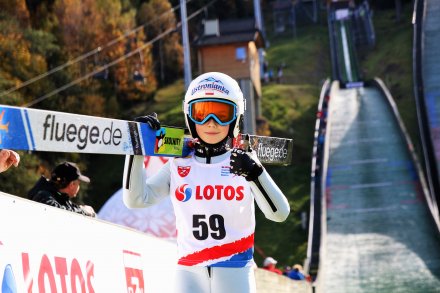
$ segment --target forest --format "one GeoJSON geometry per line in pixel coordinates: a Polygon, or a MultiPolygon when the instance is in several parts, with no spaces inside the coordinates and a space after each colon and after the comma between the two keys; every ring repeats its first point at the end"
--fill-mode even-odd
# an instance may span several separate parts
{"type": "MultiPolygon", "coordinates": [[[[0,85],[0,104],[35,108],[122,119],[134,119],[132,110],[139,105],[145,106],[154,103],[153,98],[157,90],[183,78],[183,57],[180,33],[180,1],[154,0],[149,1],[131,0],[0,0],[0,85]]],[[[86,173],[97,156],[61,153],[21,153],[22,159],[21,168],[1,176],[2,191],[24,196],[41,174],[46,174],[61,160],[76,161],[86,173]]],[[[204,18],[215,17],[239,17],[253,15],[252,1],[202,1],[186,0],[190,41],[196,39],[204,18]]],[[[86,185],[80,194],[80,200],[86,200],[88,192],[86,185]]],[[[98,209],[104,200],[102,200],[95,203],[98,209]]],[[[117,186],[110,186],[108,190],[115,190],[117,186]]]]}

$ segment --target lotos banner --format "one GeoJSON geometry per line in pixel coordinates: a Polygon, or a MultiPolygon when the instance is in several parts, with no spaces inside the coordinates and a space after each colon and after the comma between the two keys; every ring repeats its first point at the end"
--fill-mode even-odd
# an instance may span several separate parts
{"type": "Polygon", "coordinates": [[[0,192],[0,263],[0,280],[1,292],[40,293],[48,292],[73,293],[125,292],[132,293],[157,292],[172,292],[176,262],[176,246],[174,242],[153,237],[128,228],[45,205],[0,192]]]}

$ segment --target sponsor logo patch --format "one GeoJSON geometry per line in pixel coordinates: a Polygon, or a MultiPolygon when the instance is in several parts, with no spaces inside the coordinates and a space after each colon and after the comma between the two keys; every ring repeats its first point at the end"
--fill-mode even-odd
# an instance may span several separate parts
{"type": "Polygon", "coordinates": [[[244,196],[244,186],[238,186],[236,187],[228,185],[206,185],[202,186],[198,185],[194,187],[189,187],[188,184],[184,184],[176,188],[175,192],[175,196],[177,200],[181,202],[185,202],[192,198],[192,199],[197,201],[202,200],[222,200],[233,201],[231,200],[239,201],[243,200],[244,196]]]}
{"type": "Polygon", "coordinates": [[[188,201],[191,197],[192,193],[192,189],[191,188],[187,188],[188,184],[184,184],[180,186],[175,190],[175,196],[178,201],[184,202],[188,201]]]}
{"type": "Polygon", "coordinates": [[[222,166],[221,169],[221,176],[229,176],[230,174],[230,166],[222,166]]]}
{"type": "Polygon", "coordinates": [[[189,174],[191,167],[189,166],[178,166],[178,173],[180,177],[185,177],[189,174]]]}

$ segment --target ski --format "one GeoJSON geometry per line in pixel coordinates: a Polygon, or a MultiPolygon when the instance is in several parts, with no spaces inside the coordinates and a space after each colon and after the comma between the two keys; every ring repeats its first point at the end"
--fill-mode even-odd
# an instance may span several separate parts
{"type": "MultiPolygon", "coordinates": [[[[125,155],[168,156],[186,156],[190,151],[191,138],[185,132],[184,128],[165,126],[156,131],[151,129],[148,124],[131,121],[38,109],[0,105],[0,148],[5,149],[35,151],[85,153],[125,155]]],[[[233,146],[248,145],[255,150],[260,161],[265,164],[282,165],[287,165],[291,164],[293,143],[292,139],[242,134],[233,142],[233,146]]]]}

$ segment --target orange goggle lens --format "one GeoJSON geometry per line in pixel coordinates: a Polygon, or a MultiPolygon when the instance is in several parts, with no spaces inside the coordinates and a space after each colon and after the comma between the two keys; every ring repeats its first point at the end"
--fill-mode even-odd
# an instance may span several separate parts
{"type": "Polygon", "coordinates": [[[235,120],[236,114],[236,106],[234,103],[227,101],[222,101],[210,99],[206,99],[204,100],[200,100],[189,103],[189,115],[191,120],[197,124],[202,124],[206,123],[209,119],[213,118],[217,123],[223,126],[228,125],[235,120]]]}

